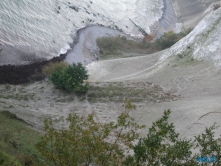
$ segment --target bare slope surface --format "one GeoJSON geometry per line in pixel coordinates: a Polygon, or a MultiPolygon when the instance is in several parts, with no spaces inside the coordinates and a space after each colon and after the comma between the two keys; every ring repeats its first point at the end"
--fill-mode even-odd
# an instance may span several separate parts
{"type": "Polygon", "coordinates": [[[181,22],[185,28],[191,28],[196,26],[209,12],[213,10],[213,4],[220,4],[220,1],[218,0],[179,0],[172,0],[174,8],[175,9],[178,20],[178,22],[181,22]]]}
{"type": "Polygon", "coordinates": [[[163,90],[163,88],[150,82],[122,82],[100,83],[91,83],[91,88],[86,95],[77,95],[72,92],[67,92],[56,89],[48,82],[44,81],[27,85],[19,85],[15,86],[9,85],[0,85],[0,110],[2,111],[6,110],[15,113],[20,118],[24,120],[38,129],[43,129],[43,122],[45,118],[51,117],[56,123],[58,127],[62,127],[62,124],[66,126],[65,120],[68,115],[76,113],[82,115],[86,115],[90,113],[95,114],[96,120],[101,122],[117,120],[120,113],[124,110],[122,105],[126,97],[127,98],[142,107],[142,103],[147,103],[171,101],[179,99],[173,92],[163,90]]]}
{"type": "MultiPolygon", "coordinates": [[[[221,76],[219,61],[221,44],[219,38],[220,34],[220,28],[221,8],[206,17],[189,35],[167,50],[157,53],[140,57],[128,58],[103,61],[93,63],[88,66],[92,88],[86,95],[78,96],[73,93],[63,92],[54,88],[49,82],[42,82],[26,85],[19,85],[15,86],[9,85],[0,85],[0,110],[8,110],[18,115],[18,116],[39,129],[43,128],[43,119],[47,117],[52,117],[57,122],[58,128],[65,122],[64,120],[70,112],[85,115],[89,113],[93,113],[98,121],[103,122],[116,120],[116,117],[124,110],[122,103],[125,98],[128,98],[137,105],[137,109],[131,112],[138,122],[147,125],[146,131],[142,133],[145,135],[152,122],[161,117],[165,109],[169,109],[173,110],[170,120],[175,123],[177,129],[181,134],[182,137],[191,137],[203,131],[205,126],[209,126],[216,122],[219,126],[221,123],[221,106],[220,102],[221,98],[220,84],[221,76]],[[213,41],[214,38],[217,42],[212,49],[210,44],[203,44],[206,42],[213,41]]],[[[221,135],[218,131],[216,134],[221,135]]]]}
{"type": "Polygon", "coordinates": [[[221,111],[221,107],[220,103],[221,95],[221,86],[220,82],[221,78],[220,65],[220,48],[221,43],[220,38],[221,31],[220,27],[221,13],[221,8],[205,17],[191,33],[169,49],[158,53],[141,57],[114,60],[110,60],[93,63],[88,66],[91,81],[121,81],[142,82],[149,81],[161,85],[166,91],[174,91],[176,95],[181,97],[181,99],[175,101],[156,103],[145,103],[144,105],[142,118],[140,118],[139,110],[133,115],[142,121],[140,122],[151,124],[151,122],[161,115],[163,110],[168,109],[174,110],[173,111],[171,119],[176,125],[179,132],[183,133],[184,136],[190,137],[202,131],[205,126],[209,126],[216,122],[220,125],[221,111]]]}

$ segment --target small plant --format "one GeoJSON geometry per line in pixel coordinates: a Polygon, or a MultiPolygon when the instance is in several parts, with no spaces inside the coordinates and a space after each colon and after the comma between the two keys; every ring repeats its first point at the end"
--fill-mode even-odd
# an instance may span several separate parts
{"type": "Polygon", "coordinates": [[[127,37],[126,36],[122,36],[121,38],[123,41],[127,41],[127,37]]]}
{"type": "Polygon", "coordinates": [[[181,54],[177,54],[178,58],[183,58],[183,55],[181,54]]]}

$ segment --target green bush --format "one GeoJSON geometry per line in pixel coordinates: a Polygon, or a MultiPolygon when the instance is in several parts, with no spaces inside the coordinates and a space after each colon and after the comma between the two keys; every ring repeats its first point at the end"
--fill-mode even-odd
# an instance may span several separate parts
{"type": "Polygon", "coordinates": [[[85,67],[80,63],[75,64],[75,63],[65,68],[56,68],[52,74],[50,78],[50,79],[54,85],[58,88],[65,90],[73,90],[82,92],[86,92],[88,90],[89,86],[88,84],[84,82],[84,81],[88,79],[89,76],[85,67]]]}
{"type": "Polygon", "coordinates": [[[46,162],[51,162],[55,165],[64,166],[84,166],[94,165],[105,166],[121,166],[125,158],[125,154],[124,153],[125,149],[130,149],[133,145],[133,140],[138,139],[139,135],[135,132],[145,126],[138,125],[133,118],[129,115],[132,110],[137,107],[130,102],[131,101],[125,100],[124,106],[125,110],[118,118],[116,122],[111,121],[103,124],[96,121],[93,114],[89,114],[86,118],[82,116],[75,115],[71,115],[66,119],[69,123],[68,129],[56,130],[53,125],[53,121],[50,119],[45,120],[45,127],[46,133],[37,144],[36,147],[39,151],[45,158],[46,162]]]}
{"type": "Polygon", "coordinates": [[[130,112],[137,108],[129,100],[125,100],[124,105],[125,110],[118,118],[116,122],[112,122],[100,123],[96,121],[93,114],[91,114],[86,117],[75,115],[69,115],[68,120],[69,124],[69,128],[60,130],[56,130],[51,119],[47,119],[45,122],[45,127],[46,133],[37,144],[36,147],[45,159],[46,162],[51,162],[55,165],[59,165],[63,166],[70,165],[94,165],[141,166],[182,166],[215,165],[221,165],[221,144],[214,136],[214,130],[217,127],[214,125],[206,129],[204,133],[196,136],[194,140],[190,140],[183,138],[175,130],[175,126],[173,123],[169,123],[170,110],[166,110],[161,118],[153,122],[146,137],[140,137],[139,130],[145,127],[138,124],[136,120],[130,116],[130,112]],[[200,156],[215,157],[210,163],[202,163],[198,160],[200,156]],[[192,152],[197,149],[197,153],[192,152]],[[130,155],[130,151],[135,153],[130,155]]]}
{"type": "Polygon", "coordinates": [[[214,130],[219,126],[214,125],[210,127],[205,129],[204,133],[199,134],[201,135],[195,136],[195,140],[189,140],[185,138],[181,139],[180,135],[175,131],[175,127],[173,123],[168,122],[171,111],[170,110],[166,110],[161,118],[154,122],[153,123],[146,137],[140,138],[138,143],[134,147],[134,155],[126,158],[125,164],[129,166],[135,165],[144,166],[142,165],[149,166],[154,166],[152,165],[161,166],[159,165],[168,166],[189,166],[208,165],[220,165],[221,161],[221,145],[219,139],[216,139],[214,135],[215,134],[214,130]],[[209,159],[206,161],[201,161],[206,163],[200,163],[200,158],[203,156],[209,159]],[[197,153],[193,153],[193,150],[197,150],[199,151],[197,153]]]}
{"type": "Polygon", "coordinates": [[[170,47],[184,37],[191,32],[192,29],[189,29],[185,32],[175,33],[172,31],[165,33],[160,38],[155,41],[156,45],[161,49],[165,49],[170,47]]]}

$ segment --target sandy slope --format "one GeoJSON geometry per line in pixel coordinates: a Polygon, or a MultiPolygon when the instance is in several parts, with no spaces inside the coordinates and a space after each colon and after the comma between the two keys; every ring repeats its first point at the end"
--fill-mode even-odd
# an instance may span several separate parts
{"type": "MultiPolygon", "coordinates": [[[[190,137],[204,131],[205,126],[209,126],[216,122],[219,126],[221,124],[220,120],[221,116],[221,106],[220,102],[221,96],[221,89],[220,50],[220,44],[213,44],[216,43],[220,43],[219,37],[220,35],[220,25],[221,15],[220,17],[221,8],[209,15],[203,20],[199,24],[189,35],[173,46],[170,49],[157,53],[140,57],[120,59],[116,60],[108,60],[99,62],[95,62],[89,65],[88,68],[90,75],[90,81],[119,81],[142,82],[149,81],[159,85],[168,91],[173,91],[176,95],[180,96],[180,99],[175,101],[155,103],[144,103],[143,107],[137,110],[133,115],[142,122],[150,126],[153,121],[160,117],[164,109],[171,109],[173,112],[170,120],[175,123],[178,130],[183,136],[190,137]]],[[[220,136],[220,129],[218,129],[216,134],[220,136]]]]}
{"type": "Polygon", "coordinates": [[[193,60],[191,56],[182,57],[174,56],[156,66],[159,58],[159,52],[158,54],[148,55],[144,57],[116,60],[99,62],[98,64],[93,64],[88,67],[91,75],[90,80],[93,81],[123,81],[125,80],[133,82],[142,82],[149,81],[162,86],[165,90],[174,91],[176,95],[181,97],[179,100],[167,102],[155,103],[146,103],[133,114],[140,122],[150,126],[153,121],[160,117],[164,109],[170,109],[173,111],[171,119],[176,125],[178,131],[188,137],[195,135],[203,130],[205,126],[209,126],[216,122],[220,125],[221,111],[221,106],[220,102],[221,98],[221,86],[220,82],[221,78],[221,72],[216,68],[210,62],[193,60]],[[97,73],[95,75],[95,69],[97,73]]]}
{"type": "MultiPolygon", "coordinates": [[[[122,88],[128,86],[133,88],[124,93],[128,95],[115,96],[114,101],[108,100],[105,101],[95,95],[93,99],[98,99],[94,102],[91,102],[88,97],[78,97],[73,93],[66,93],[54,88],[52,84],[44,81],[28,85],[19,85],[15,86],[9,85],[1,85],[0,88],[0,110],[8,110],[14,113],[32,125],[39,129],[43,129],[43,120],[47,117],[52,117],[60,128],[63,123],[65,126],[64,119],[71,113],[76,113],[82,115],[93,113],[98,121],[103,122],[116,120],[116,117],[124,110],[122,103],[119,99],[126,97],[131,94],[136,100],[136,96],[141,94],[135,92],[137,88],[144,91],[150,86],[141,86],[147,84],[153,86],[147,82],[152,82],[156,85],[160,85],[164,90],[154,93],[161,97],[163,91],[171,95],[175,94],[177,98],[169,98],[169,100],[163,100],[158,97],[154,100],[149,100],[145,98],[138,102],[134,102],[138,108],[130,113],[139,123],[147,125],[146,130],[141,134],[145,135],[152,122],[156,120],[162,116],[164,110],[169,109],[173,110],[170,121],[175,123],[177,131],[183,136],[191,138],[204,130],[204,126],[209,126],[216,122],[220,126],[221,110],[221,103],[220,105],[221,96],[220,87],[221,73],[211,62],[192,60],[188,56],[181,58],[177,56],[172,56],[162,63],[156,66],[155,65],[161,53],[144,57],[130,58],[125,59],[100,62],[96,64],[104,64],[95,71],[104,74],[99,76],[96,73],[92,74],[90,69],[90,82],[95,78],[101,84],[91,82],[92,85],[102,87],[105,81],[110,82],[112,77],[111,87],[115,86],[122,88]],[[134,69],[136,75],[130,76],[130,72],[134,69]],[[100,71],[110,71],[106,75],[100,71]],[[146,70],[145,69],[152,66],[152,69],[146,70]],[[140,64],[133,66],[130,64],[140,64]],[[152,57],[156,55],[155,59],[152,57]],[[144,64],[147,64],[146,68],[144,64]]],[[[109,96],[113,91],[107,89],[105,93],[109,96]]],[[[220,134],[220,128],[216,134],[220,134]]]]}
{"type": "MultiPolygon", "coordinates": [[[[162,87],[164,91],[177,96],[168,100],[162,100],[158,97],[154,100],[149,100],[145,98],[138,102],[133,102],[137,105],[137,109],[131,112],[138,122],[147,125],[147,130],[141,134],[145,135],[152,122],[161,117],[165,109],[169,109],[173,110],[170,120],[175,123],[177,130],[184,136],[191,137],[204,130],[204,126],[209,126],[216,122],[220,125],[221,111],[221,103],[220,105],[221,96],[220,87],[221,73],[212,63],[205,61],[192,60],[192,57],[188,56],[184,57],[172,56],[165,61],[155,66],[163,52],[157,54],[149,55],[142,57],[128,58],[117,60],[105,61],[94,64],[93,68],[97,65],[96,73],[92,74],[93,69],[90,70],[90,79],[92,85],[102,87],[105,81],[114,81],[111,86],[124,87],[128,86],[133,88],[120,97],[116,96],[114,101],[105,101],[94,95],[95,102],[91,102],[88,97],[78,97],[73,93],[66,93],[54,88],[50,83],[45,81],[27,85],[19,85],[15,86],[9,85],[0,85],[0,110],[8,110],[14,113],[32,125],[39,129],[43,129],[43,119],[47,117],[51,117],[55,120],[57,125],[65,124],[64,119],[71,113],[76,113],[81,115],[85,115],[89,113],[94,113],[96,119],[102,122],[110,120],[116,120],[116,117],[123,111],[122,102],[117,100],[132,94],[134,98],[141,93],[133,92],[138,88],[144,92],[149,86],[145,86],[149,81],[162,87]],[[102,83],[93,83],[93,78],[102,83]],[[134,74],[130,72],[134,70],[134,74]],[[151,66],[152,68],[148,70],[151,66]],[[102,75],[97,74],[102,73],[102,75]]],[[[113,91],[107,89],[105,93],[110,95],[113,91]]],[[[162,95],[162,90],[158,92],[155,93],[162,95]]],[[[218,129],[217,135],[220,134],[218,129]]]]}

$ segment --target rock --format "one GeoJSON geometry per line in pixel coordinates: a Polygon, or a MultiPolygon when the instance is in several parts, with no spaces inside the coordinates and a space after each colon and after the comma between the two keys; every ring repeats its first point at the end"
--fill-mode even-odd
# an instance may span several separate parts
{"type": "Polygon", "coordinates": [[[76,11],[77,13],[79,11],[79,7],[75,6],[71,4],[69,4],[69,8],[70,8],[76,11]]]}

